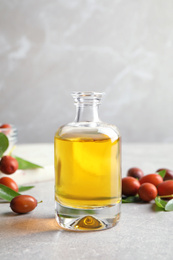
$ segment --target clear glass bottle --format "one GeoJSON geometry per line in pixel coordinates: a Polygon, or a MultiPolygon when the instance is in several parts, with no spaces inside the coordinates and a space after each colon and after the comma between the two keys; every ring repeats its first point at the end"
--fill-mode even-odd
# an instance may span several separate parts
{"type": "Polygon", "coordinates": [[[76,107],[76,116],[74,122],[61,126],[57,131],[55,135],[54,145],[55,165],[55,202],[56,220],[61,227],[72,230],[81,231],[99,230],[113,227],[119,219],[120,215],[121,197],[121,138],[118,130],[115,126],[107,124],[101,121],[98,116],[98,110],[103,93],[91,92],[73,92],[72,94],[76,107]]]}

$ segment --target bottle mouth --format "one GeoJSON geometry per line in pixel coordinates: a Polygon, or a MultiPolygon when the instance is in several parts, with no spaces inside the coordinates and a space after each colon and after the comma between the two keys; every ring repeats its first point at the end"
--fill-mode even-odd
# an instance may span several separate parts
{"type": "Polygon", "coordinates": [[[71,93],[73,98],[74,98],[74,103],[77,104],[91,105],[94,104],[100,104],[102,98],[104,94],[105,93],[100,92],[88,91],[80,92],[74,91],[71,93]]]}

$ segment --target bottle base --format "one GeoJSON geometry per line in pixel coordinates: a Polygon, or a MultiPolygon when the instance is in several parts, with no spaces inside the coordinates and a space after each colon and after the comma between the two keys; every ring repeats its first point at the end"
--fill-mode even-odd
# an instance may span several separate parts
{"type": "Polygon", "coordinates": [[[60,204],[59,202],[55,201],[55,215],[58,225],[64,229],[75,231],[91,231],[102,230],[110,228],[116,225],[116,224],[119,220],[120,216],[120,211],[121,203],[118,203],[114,205],[109,205],[109,206],[86,209],[76,208],[67,207],[60,204]]]}

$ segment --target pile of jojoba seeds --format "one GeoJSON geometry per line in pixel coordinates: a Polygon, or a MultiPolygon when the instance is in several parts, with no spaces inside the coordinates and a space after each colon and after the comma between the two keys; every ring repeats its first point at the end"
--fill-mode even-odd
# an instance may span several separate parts
{"type": "Polygon", "coordinates": [[[172,199],[173,197],[168,197],[173,194],[173,171],[170,170],[165,168],[159,169],[154,173],[149,173],[151,174],[144,175],[144,173],[140,168],[132,167],[134,168],[130,168],[127,172],[127,177],[122,178],[122,195],[127,196],[134,196],[138,195],[141,200],[146,202],[150,202],[156,198],[156,196],[160,196],[167,199],[172,199]],[[165,175],[163,179],[158,173],[164,170],[165,170],[165,175]]]}
{"type": "MultiPolygon", "coordinates": [[[[33,197],[29,195],[20,195],[16,196],[11,200],[10,205],[11,209],[16,213],[20,214],[23,213],[27,213],[33,210],[37,205],[37,200],[33,197]]],[[[15,173],[18,168],[18,162],[14,157],[7,155],[5,156],[3,156],[0,161],[0,171],[5,174],[8,175],[15,173]]],[[[16,192],[18,192],[18,186],[17,184],[12,178],[8,177],[3,177],[1,178],[0,179],[0,184],[4,185],[8,187],[16,192]]]]}

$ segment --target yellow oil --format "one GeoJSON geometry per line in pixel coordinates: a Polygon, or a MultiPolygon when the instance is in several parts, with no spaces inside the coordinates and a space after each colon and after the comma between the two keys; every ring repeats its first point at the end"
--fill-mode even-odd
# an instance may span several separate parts
{"type": "Polygon", "coordinates": [[[95,230],[102,229],[104,225],[102,224],[104,223],[100,223],[102,222],[92,216],[86,216],[76,222],[74,225],[74,228],[80,230],[95,230]]]}
{"type": "Polygon", "coordinates": [[[82,134],[75,136],[75,134],[65,134],[62,136],[55,135],[55,200],[66,206],[78,208],[84,208],[101,207],[115,204],[120,202],[121,198],[121,169],[120,146],[120,139],[114,140],[114,141],[106,135],[102,134],[92,134],[88,135],[80,133],[82,134]]]}

